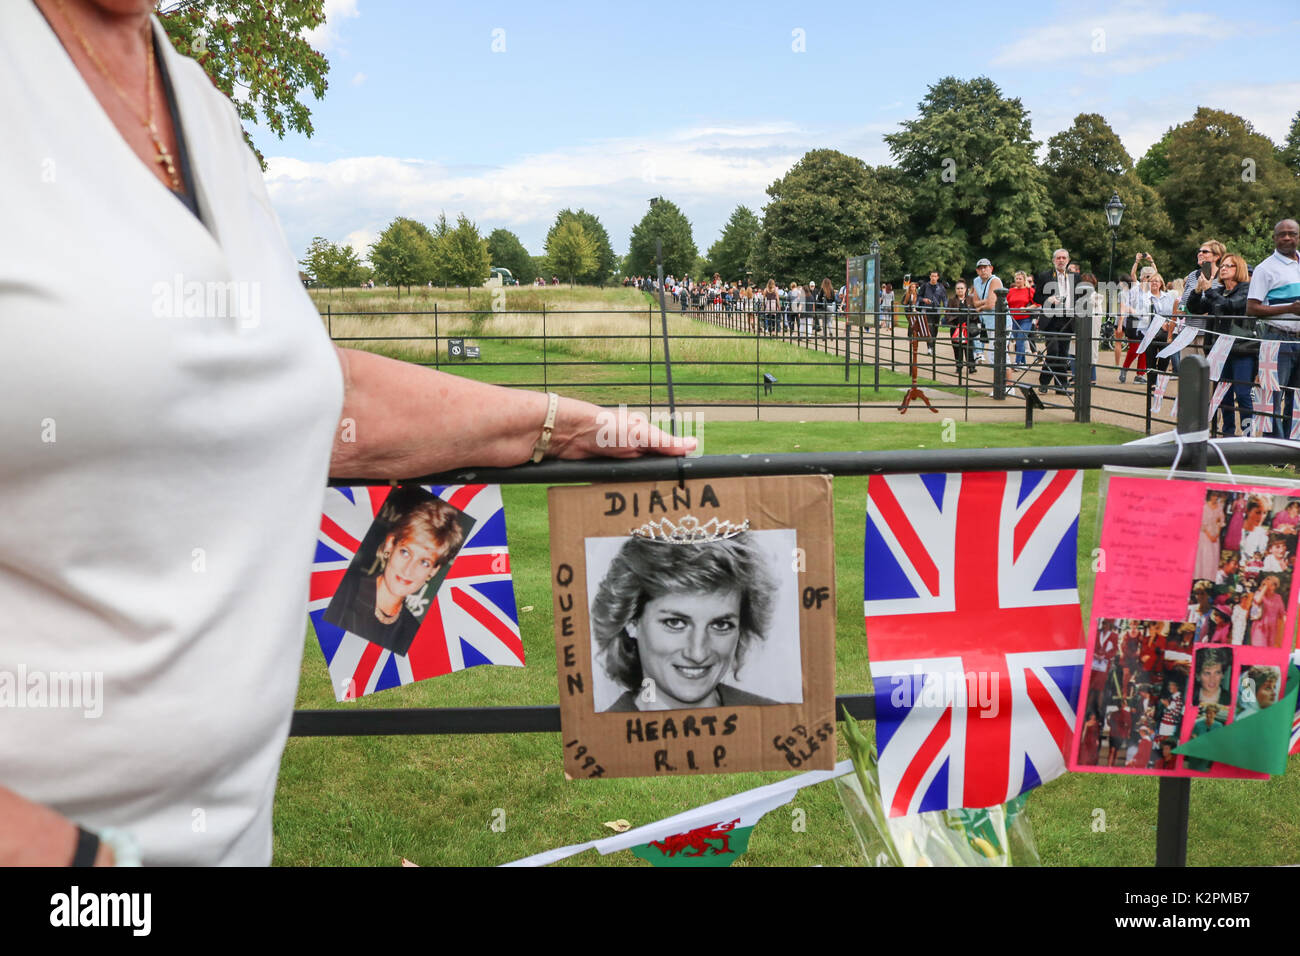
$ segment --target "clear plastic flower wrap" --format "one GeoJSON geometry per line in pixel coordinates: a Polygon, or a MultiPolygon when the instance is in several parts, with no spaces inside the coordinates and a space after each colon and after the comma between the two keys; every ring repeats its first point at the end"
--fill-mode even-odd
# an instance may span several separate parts
{"type": "Polygon", "coordinates": [[[1037,866],[1041,864],[1026,811],[1027,793],[1005,804],[987,809],[946,810],[889,818],[882,802],[876,750],[854,720],[846,714],[843,722],[855,773],[836,778],[835,784],[868,866],[1037,866]]]}

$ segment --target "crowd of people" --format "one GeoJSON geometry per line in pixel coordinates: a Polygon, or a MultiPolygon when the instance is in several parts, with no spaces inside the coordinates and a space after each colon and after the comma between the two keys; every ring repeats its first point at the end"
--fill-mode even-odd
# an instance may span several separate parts
{"type": "MultiPolygon", "coordinates": [[[[1073,353],[1078,317],[1091,316],[1092,337],[1087,359],[1090,381],[1097,382],[1099,354],[1113,354],[1118,383],[1146,386],[1149,374],[1178,373],[1181,355],[1197,351],[1209,356],[1214,381],[1223,383],[1214,416],[1222,436],[1251,433],[1290,437],[1295,390],[1300,387],[1300,262],[1297,221],[1284,218],[1273,229],[1274,253],[1252,267],[1244,256],[1211,237],[1198,245],[1195,266],[1183,277],[1179,268],[1168,268],[1168,279],[1148,252],[1137,252],[1128,275],[1107,286],[1071,259],[1068,249],[1056,249],[1050,266],[1040,272],[1016,271],[1007,287],[988,258],[978,259],[973,276],[946,280],[934,269],[921,281],[907,274],[897,292],[889,282],[881,285],[877,315],[864,318],[892,325],[896,307],[908,320],[910,330],[933,353],[940,334],[949,341],[959,378],[993,362],[999,292],[1005,290],[1007,364],[1028,373],[1038,367],[1038,390],[1070,396],[1080,358],[1073,353]],[[1266,349],[1261,363],[1261,342],[1279,343],[1266,349]]],[[[681,312],[744,312],[751,330],[767,333],[817,334],[848,307],[846,286],[824,278],[821,283],[725,281],[716,272],[709,281],[666,276],[663,286],[681,312]]],[[[656,278],[635,276],[624,283],[657,293],[656,278]]]]}

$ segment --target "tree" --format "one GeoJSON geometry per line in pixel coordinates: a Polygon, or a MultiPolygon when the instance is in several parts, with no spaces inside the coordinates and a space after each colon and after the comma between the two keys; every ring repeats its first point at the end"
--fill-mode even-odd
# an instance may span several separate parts
{"type": "Polygon", "coordinates": [[[1296,175],[1300,176],[1300,111],[1298,111],[1291,124],[1281,154],[1281,158],[1296,175]]]}
{"type": "Polygon", "coordinates": [[[396,217],[369,248],[369,257],[373,266],[375,276],[383,282],[397,287],[399,296],[401,286],[430,281],[434,272],[434,239],[427,227],[417,221],[404,217],[396,217]]]}
{"type": "Polygon", "coordinates": [[[558,213],[554,224],[548,233],[547,242],[549,247],[551,234],[566,222],[573,220],[581,224],[584,232],[594,245],[596,262],[576,276],[578,282],[601,285],[607,282],[619,266],[619,261],[611,246],[607,231],[596,216],[581,209],[574,211],[566,208],[558,213]]]}
{"type": "Polygon", "coordinates": [[[480,236],[475,223],[469,220],[463,213],[457,217],[457,225],[436,241],[440,257],[445,265],[449,281],[457,286],[466,286],[468,302],[473,288],[480,286],[489,276],[492,263],[486,240],[480,236]]]}
{"type": "MultiPolygon", "coordinates": [[[[325,95],[329,65],[325,57],[312,48],[302,33],[325,22],[324,0],[169,0],[157,11],[161,22],[177,51],[196,60],[218,88],[231,100],[242,123],[261,123],[282,139],[287,128],[310,137],[314,132],[308,107],[301,102],[301,94],[308,89],[318,101],[325,95]]],[[[245,137],[265,171],[265,160],[245,130],[245,137]]]]}
{"type": "MultiPolygon", "coordinates": [[[[1043,168],[1047,176],[1048,192],[1056,212],[1056,228],[1060,243],[1070,251],[1074,260],[1103,280],[1107,280],[1110,260],[1110,232],[1103,207],[1113,194],[1119,194],[1126,207],[1117,236],[1118,247],[1130,253],[1164,248],[1170,238],[1171,224],[1157,192],[1138,178],[1130,156],[1103,117],[1094,113],[1079,114],[1070,127],[1050,138],[1043,168]]],[[[1127,273],[1129,264],[1119,259],[1120,273],[1127,273]]]]}
{"type": "Polygon", "coordinates": [[[631,275],[652,275],[656,272],[655,252],[657,239],[662,239],[665,275],[685,276],[695,264],[698,251],[693,239],[690,222],[676,205],[662,196],[651,201],[649,210],[632,230],[624,272],[631,275]]]}
{"type": "Polygon", "coordinates": [[[516,234],[503,228],[497,228],[487,238],[489,252],[492,260],[492,265],[509,269],[514,278],[521,284],[531,284],[537,275],[532,258],[516,234]]]}
{"type": "Polygon", "coordinates": [[[451,231],[444,211],[440,211],[439,216],[432,229],[428,231],[430,255],[429,259],[430,271],[430,280],[446,290],[453,281],[451,275],[451,267],[443,241],[451,231]]]}
{"type": "Polygon", "coordinates": [[[319,237],[314,237],[306,255],[300,262],[303,268],[313,279],[315,283],[328,289],[356,286],[360,284],[366,271],[352,247],[347,244],[337,245],[319,237]]]}
{"type": "Polygon", "coordinates": [[[1170,127],[1161,138],[1149,148],[1146,154],[1137,162],[1135,170],[1139,179],[1145,184],[1151,187],[1157,187],[1169,174],[1169,143],[1174,127],[1170,127]]]}
{"type": "Polygon", "coordinates": [[[1054,240],[1047,226],[1052,212],[1044,175],[1034,160],[1038,143],[1033,140],[1029,115],[1018,98],[1004,98],[998,86],[985,76],[968,81],[946,76],[931,87],[919,106],[919,117],[902,123],[902,131],[885,136],[910,195],[908,233],[917,238],[917,249],[944,248],[948,259],[925,261],[913,252],[908,257],[914,273],[936,268],[950,276],[967,273],[976,258],[987,255],[999,271],[1037,266],[1049,259],[1054,240]]]}
{"type": "Polygon", "coordinates": [[[782,284],[792,281],[819,283],[829,276],[837,288],[842,283],[848,257],[867,253],[873,240],[881,241],[883,274],[891,274],[899,265],[899,238],[905,224],[906,193],[889,173],[869,166],[861,160],[834,150],[822,149],[807,152],[785,175],[766,188],[771,201],[765,206],[762,227],[747,265],[760,285],[772,277],[782,284]]]}
{"type": "Polygon", "coordinates": [[[596,244],[587,234],[582,224],[575,218],[569,218],[562,224],[552,230],[548,237],[546,256],[552,268],[569,277],[570,284],[573,285],[577,276],[588,273],[596,266],[598,259],[596,244]]]}
{"type": "Polygon", "coordinates": [[[1254,130],[1250,123],[1236,114],[1200,107],[1191,120],[1174,128],[1169,138],[1169,174],[1157,187],[1173,224],[1175,244],[1170,251],[1179,264],[1194,263],[1195,244],[1212,237],[1224,243],[1230,251],[1245,254],[1252,265],[1273,248],[1270,239],[1275,222],[1292,214],[1300,203],[1300,181],[1286,164],[1271,140],[1254,130]]]}
{"type": "Polygon", "coordinates": [[[707,258],[712,271],[716,271],[727,281],[742,280],[756,238],[761,227],[760,221],[753,211],[740,204],[732,213],[719,240],[709,248],[707,258]]]}

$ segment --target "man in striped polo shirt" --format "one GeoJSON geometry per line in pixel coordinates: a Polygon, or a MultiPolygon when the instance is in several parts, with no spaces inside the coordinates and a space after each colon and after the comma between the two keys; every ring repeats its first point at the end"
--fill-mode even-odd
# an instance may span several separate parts
{"type": "Polygon", "coordinates": [[[1285,219],[1276,224],[1273,235],[1275,252],[1257,266],[1252,275],[1248,294],[1247,313],[1260,319],[1262,338],[1283,340],[1278,359],[1278,380],[1285,392],[1285,416],[1277,425],[1276,437],[1287,438],[1290,433],[1294,393],[1288,390],[1300,386],[1300,258],[1297,254],[1297,244],[1300,239],[1300,227],[1294,219],[1285,219]]]}

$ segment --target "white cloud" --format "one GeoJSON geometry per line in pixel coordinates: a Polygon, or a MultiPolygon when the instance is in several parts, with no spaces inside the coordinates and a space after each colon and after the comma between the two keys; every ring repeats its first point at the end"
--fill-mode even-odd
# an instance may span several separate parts
{"type": "Polygon", "coordinates": [[[325,0],[324,7],[325,21],[317,28],[307,31],[304,35],[313,48],[321,52],[327,52],[339,46],[340,32],[342,21],[358,17],[357,0],[325,0]]]}
{"type": "MultiPolygon", "coordinates": [[[[745,203],[757,211],[766,199],[765,188],[808,150],[832,144],[860,156],[862,151],[840,142],[828,143],[825,134],[784,123],[748,127],[718,126],[678,131],[666,137],[613,139],[518,157],[500,166],[453,166],[428,160],[382,156],[354,157],[324,162],[268,157],[267,187],[295,252],[317,234],[333,239],[344,235],[360,253],[395,215],[405,215],[429,223],[445,210],[449,218],[463,211],[485,232],[502,225],[518,233],[530,252],[540,255],[547,231],[559,209],[584,207],[601,217],[616,250],[625,250],[631,228],[643,215],[650,197],[662,195],[678,204],[692,221],[701,252],[714,242],[735,205],[745,203]]],[[[862,128],[846,135],[869,137],[878,147],[880,135],[862,128]]]]}
{"type": "Polygon", "coordinates": [[[1186,12],[1171,9],[1165,0],[1121,0],[1106,12],[1069,13],[1070,21],[1045,24],[1021,32],[1014,41],[1002,48],[992,61],[995,66],[1019,68],[1041,67],[1059,69],[1064,63],[1073,61],[1087,72],[1098,75],[1139,72],[1166,61],[1180,58],[1197,47],[1188,41],[1223,40],[1237,32],[1233,23],[1208,13],[1186,12]]]}

